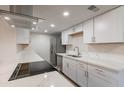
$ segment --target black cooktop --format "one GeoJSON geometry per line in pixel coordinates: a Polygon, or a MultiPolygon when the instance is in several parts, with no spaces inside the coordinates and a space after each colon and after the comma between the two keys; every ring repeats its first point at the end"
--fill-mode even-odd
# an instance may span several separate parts
{"type": "Polygon", "coordinates": [[[17,79],[26,77],[35,75],[40,74],[47,72],[54,71],[56,70],[51,64],[46,61],[36,61],[38,62],[26,63],[19,63],[15,69],[13,73],[8,81],[14,80],[17,79]]]}

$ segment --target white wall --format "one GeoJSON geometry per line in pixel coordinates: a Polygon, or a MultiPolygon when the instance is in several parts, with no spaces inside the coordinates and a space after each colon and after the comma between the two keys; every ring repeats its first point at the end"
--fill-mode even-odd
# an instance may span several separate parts
{"type": "Polygon", "coordinates": [[[50,62],[50,40],[51,36],[49,35],[42,34],[38,33],[33,33],[32,31],[31,36],[31,45],[33,49],[34,49],[36,53],[38,53],[41,57],[50,62]]]}
{"type": "Polygon", "coordinates": [[[0,66],[4,64],[13,64],[11,63],[16,62],[16,33],[15,29],[11,28],[10,25],[7,24],[6,21],[4,21],[0,16],[0,66]]]}

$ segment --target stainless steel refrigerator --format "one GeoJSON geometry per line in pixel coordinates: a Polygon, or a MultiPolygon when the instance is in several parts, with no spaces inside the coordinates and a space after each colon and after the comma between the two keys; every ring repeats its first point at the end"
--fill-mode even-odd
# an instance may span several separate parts
{"type": "Polygon", "coordinates": [[[53,34],[51,38],[50,45],[50,60],[51,64],[55,67],[57,66],[57,57],[56,53],[65,53],[66,51],[66,46],[63,46],[61,42],[61,33],[56,33],[58,34],[53,34]]]}

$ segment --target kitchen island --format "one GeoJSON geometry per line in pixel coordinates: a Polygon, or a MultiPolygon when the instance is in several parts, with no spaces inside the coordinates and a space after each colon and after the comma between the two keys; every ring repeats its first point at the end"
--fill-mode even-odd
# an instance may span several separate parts
{"type": "Polygon", "coordinates": [[[66,79],[65,78],[64,76],[60,74],[56,71],[54,71],[46,73],[36,75],[32,76],[19,79],[14,80],[12,81],[8,81],[14,70],[18,63],[14,63],[16,64],[8,64],[0,65],[0,87],[74,87],[74,86],[71,82],[66,79]]]}
{"type": "Polygon", "coordinates": [[[31,47],[27,47],[29,48],[24,49],[24,51],[19,52],[17,55],[17,61],[10,63],[8,62],[4,63],[0,63],[0,87],[72,87],[75,85],[73,84],[69,81],[62,75],[56,71],[53,71],[45,73],[39,74],[32,76],[27,77],[14,80],[10,81],[8,81],[14,71],[16,67],[19,63],[28,63],[26,62],[30,63],[40,61],[44,61],[44,59],[38,55],[38,54],[34,52],[36,51],[33,51],[31,47]]]}

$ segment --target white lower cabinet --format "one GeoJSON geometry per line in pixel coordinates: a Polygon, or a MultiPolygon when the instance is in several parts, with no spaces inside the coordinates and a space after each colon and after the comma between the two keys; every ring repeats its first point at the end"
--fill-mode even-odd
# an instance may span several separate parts
{"type": "Polygon", "coordinates": [[[117,81],[116,76],[117,78],[117,73],[116,73],[112,71],[110,71],[104,68],[96,66],[88,65],[88,87],[112,87],[117,86],[117,81]]]}
{"type": "Polygon", "coordinates": [[[123,81],[124,75],[118,72],[112,71],[114,70],[109,70],[105,68],[97,66],[98,65],[91,65],[82,61],[77,61],[79,60],[72,59],[65,57],[63,57],[63,73],[72,80],[80,86],[83,87],[111,87],[124,86],[124,82],[123,81]]]}
{"type": "Polygon", "coordinates": [[[77,68],[77,84],[82,87],[87,87],[87,74],[88,76],[87,69],[87,64],[86,64],[79,62],[78,61],[77,68]]]}
{"type": "Polygon", "coordinates": [[[88,78],[88,87],[109,87],[113,86],[112,83],[100,78],[100,77],[94,75],[89,73],[88,78]]]}
{"type": "Polygon", "coordinates": [[[62,64],[63,66],[62,69],[63,67],[62,71],[65,75],[69,76],[69,66],[68,59],[64,57],[63,58],[63,63],[62,64]]]}
{"type": "Polygon", "coordinates": [[[63,73],[67,76],[72,80],[75,82],[76,82],[76,68],[77,70],[76,66],[77,68],[75,60],[70,59],[65,57],[63,57],[63,73]]]}
{"type": "Polygon", "coordinates": [[[76,74],[77,70],[76,72],[77,68],[77,65],[75,60],[71,59],[69,59],[69,76],[75,83],[76,81],[76,74]]]}

